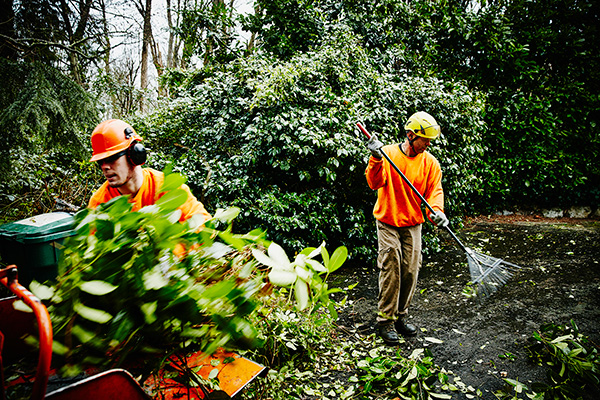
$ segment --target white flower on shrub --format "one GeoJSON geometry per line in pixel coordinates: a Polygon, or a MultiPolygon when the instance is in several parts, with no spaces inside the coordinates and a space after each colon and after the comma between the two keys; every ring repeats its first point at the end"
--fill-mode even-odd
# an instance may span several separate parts
{"type": "Polygon", "coordinates": [[[268,248],[266,254],[256,249],[252,249],[252,252],[257,261],[271,268],[271,270],[268,275],[270,282],[274,285],[282,287],[290,287],[294,289],[294,293],[299,309],[302,310],[308,306],[310,298],[310,285],[313,280],[314,273],[324,273],[328,271],[324,266],[312,258],[322,253],[320,249],[324,246],[324,242],[319,248],[312,250],[308,255],[304,252],[298,254],[293,262],[290,261],[284,249],[276,243],[271,243],[268,248]]]}

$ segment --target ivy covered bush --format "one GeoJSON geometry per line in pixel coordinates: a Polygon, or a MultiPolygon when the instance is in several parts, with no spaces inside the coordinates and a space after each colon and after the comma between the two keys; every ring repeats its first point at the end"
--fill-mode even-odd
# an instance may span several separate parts
{"type": "Polygon", "coordinates": [[[402,75],[387,70],[370,58],[353,35],[342,28],[332,33],[331,41],[314,51],[298,54],[286,62],[262,57],[250,57],[216,70],[189,74],[176,97],[157,112],[136,122],[135,127],[145,137],[153,153],[151,159],[158,165],[171,158],[176,160],[176,166],[190,179],[189,184],[209,209],[237,205],[241,210],[239,223],[245,228],[258,227],[265,229],[268,237],[295,251],[310,242],[326,240],[334,246],[346,245],[353,259],[365,259],[373,255],[375,244],[375,230],[371,211],[377,195],[367,187],[364,172],[370,155],[365,145],[366,140],[354,125],[360,120],[386,144],[404,140],[404,122],[414,112],[424,110],[435,116],[442,128],[443,135],[430,149],[442,163],[448,216],[457,218],[470,206],[468,198],[479,189],[478,161],[483,150],[479,135],[484,126],[481,116],[484,98],[458,82],[402,75]]]}

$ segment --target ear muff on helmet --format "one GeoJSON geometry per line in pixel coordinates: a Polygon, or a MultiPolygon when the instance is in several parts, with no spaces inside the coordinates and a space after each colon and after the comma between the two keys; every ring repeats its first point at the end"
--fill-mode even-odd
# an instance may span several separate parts
{"type": "Polygon", "coordinates": [[[131,164],[136,165],[142,165],[146,163],[147,157],[147,152],[144,146],[141,142],[137,141],[133,141],[129,147],[127,151],[127,157],[131,164]]]}
{"type": "MultiPolygon", "coordinates": [[[[147,153],[145,148],[143,144],[137,140],[133,140],[127,151],[127,156],[129,161],[134,165],[142,165],[146,162],[147,158],[147,153]]],[[[135,134],[135,133],[131,127],[127,126],[124,130],[125,138],[128,140],[132,138],[135,134]]]]}

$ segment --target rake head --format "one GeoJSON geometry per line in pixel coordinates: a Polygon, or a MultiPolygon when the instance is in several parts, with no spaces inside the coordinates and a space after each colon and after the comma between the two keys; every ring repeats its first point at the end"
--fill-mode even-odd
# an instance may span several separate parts
{"type": "Polygon", "coordinates": [[[513,276],[515,270],[521,268],[520,266],[500,259],[476,252],[467,248],[467,257],[472,283],[476,286],[477,294],[482,293],[487,296],[493,294],[513,276]]]}

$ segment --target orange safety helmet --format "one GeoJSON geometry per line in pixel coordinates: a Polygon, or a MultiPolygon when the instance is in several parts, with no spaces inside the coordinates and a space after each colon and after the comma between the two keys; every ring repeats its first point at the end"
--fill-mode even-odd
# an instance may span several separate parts
{"type": "MultiPolygon", "coordinates": [[[[131,147],[144,147],[136,142],[142,142],[142,138],[133,129],[129,124],[121,120],[115,119],[111,119],[101,123],[96,127],[92,133],[91,139],[93,154],[90,160],[92,162],[101,160],[107,158],[120,152],[126,151],[130,159],[136,157],[132,157],[131,147]]],[[[139,150],[134,148],[133,153],[139,150]]],[[[145,160],[145,148],[144,151],[144,162],[145,160]]],[[[138,164],[136,161],[134,164],[138,164]]]]}

